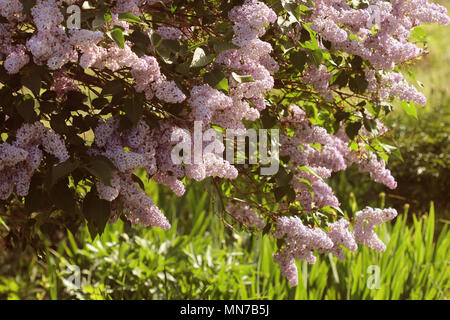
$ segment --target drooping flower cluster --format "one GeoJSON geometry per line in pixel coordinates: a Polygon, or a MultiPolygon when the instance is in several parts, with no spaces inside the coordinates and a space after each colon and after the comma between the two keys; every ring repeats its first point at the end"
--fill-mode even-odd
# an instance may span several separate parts
{"type": "Polygon", "coordinates": [[[344,170],[353,163],[357,163],[362,172],[369,172],[374,181],[382,183],[392,189],[396,187],[396,182],[385,165],[384,160],[378,160],[375,154],[366,150],[361,146],[362,155],[352,151],[348,146],[348,138],[342,129],[335,135],[329,134],[324,128],[312,125],[307,118],[305,112],[296,106],[291,106],[289,115],[281,120],[296,128],[293,136],[285,135],[280,138],[282,156],[289,156],[294,166],[295,174],[292,184],[303,209],[307,211],[327,206],[336,207],[340,205],[331,188],[322,180],[330,177],[332,172],[344,170]],[[310,170],[299,170],[295,168],[307,166],[310,170]],[[311,193],[307,184],[305,184],[305,180],[309,182],[313,193],[311,193]],[[319,144],[321,148],[312,145],[319,144]]]}
{"type": "MultiPolygon", "coordinates": [[[[314,1],[314,9],[309,19],[312,29],[317,32],[325,39],[333,43],[336,49],[361,57],[367,61],[377,70],[393,70],[395,65],[418,57],[425,52],[410,41],[411,29],[423,23],[438,23],[447,25],[450,21],[445,7],[423,0],[415,0],[377,1],[371,4],[365,9],[354,9],[344,2],[329,0],[314,1]]],[[[389,96],[398,95],[401,100],[414,101],[422,105],[426,102],[425,97],[403,79],[400,74],[387,72],[379,84],[380,96],[384,99],[389,96]]]]}
{"type": "Polygon", "coordinates": [[[352,232],[349,227],[350,223],[343,218],[329,225],[329,231],[325,231],[319,228],[313,228],[304,225],[300,218],[296,217],[282,217],[278,219],[275,236],[279,239],[285,239],[284,247],[275,254],[274,259],[280,266],[281,272],[289,281],[292,286],[298,285],[298,274],[295,259],[306,261],[313,265],[317,260],[313,252],[315,250],[319,253],[332,253],[340,259],[345,259],[345,254],[340,246],[345,247],[351,251],[357,251],[357,243],[360,243],[380,252],[385,251],[386,247],[373,231],[375,226],[395,218],[397,215],[396,209],[386,209],[384,210],[378,209],[367,208],[356,213],[356,223],[352,232]]]}
{"type": "Polygon", "coordinates": [[[374,232],[374,228],[384,222],[394,219],[397,215],[396,209],[387,209],[383,210],[379,209],[375,209],[367,207],[367,208],[363,210],[356,213],[356,223],[354,229],[354,234],[356,242],[360,243],[369,247],[376,251],[381,252],[385,251],[386,247],[385,245],[378,237],[374,232]]]}
{"type": "Polygon", "coordinates": [[[0,15],[4,17],[9,21],[20,21],[24,18],[23,15],[23,7],[22,3],[18,0],[0,0],[0,15]]]}
{"type": "Polygon", "coordinates": [[[61,137],[48,128],[44,127],[39,121],[33,124],[25,124],[17,131],[15,141],[11,144],[7,142],[0,144],[0,199],[7,199],[15,189],[16,194],[20,196],[26,196],[29,190],[31,178],[41,163],[44,151],[56,157],[61,162],[68,160],[69,156],[64,142],[61,137]]]}
{"type": "Polygon", "coordinates": [[[53,79],[54,81],[51,88],[56,94],[57,97],[60,98],[64,97],[68,92],[73,91],[80,91],[74,80],[70,78],[65,70],[60,70],[56,72],[55,73],[53,79]]]}
{"type": "Polygon", "coordinates": [[[119,122],[113,118],[109,118],[108,120],[100,122],[96,128],[95,135],[94,145],[90,150],[91,155],[101,155],[106,157],[111,160],[118,170],[113,172],[110,186],[106,185],[100,181],[97,184],[97,191],[101,199],[112,202],[113,216],[118,217],[121,212],[119,212],[121,207],[126,214],[128,219],[135,224],[140,223],[145,226],[160,227],[164,229],[170,228],[170,224],[154,203],[143,190],[139,189],[138,185],[132,179],[132,175],[135,170],[139,168],[144,168],[149,176],[155,174],[156,170],[156,142],[153,137],[148,126],[145,122],[141,121],[137,127],[129,130],[121,136],[118,133],[119,122]],[[128,147],[129,151],[124,150],[128,147]]]}
{"type": "Polygon", "coordinates": [[[321,65],[318,69],[314,66],[310,67],[306,70],[302,79],[307,83],[313,86],[315,90],[319,92],[327,101],[333,101],[333,95],[329,87],[330,80],[333,73],[327,72],[325,65],[321,65]]]}
{"type": "Polygon", "coordinates": [[[160,26],[156,31],[163,39],[178,40],[179,40],[183,37],[183,33],[180,29],[172,27],[164,26],[160,26]]]}
{"type": "Polygon", "coordinates": [[[273,78],[270,73],[278,70],[278,66],[276,62],[270,55],[272,48],[270,44],[259,39],[265,32],[265,25],[276,22],[276,15],[274,11],[261,2],[253,0],[246,0],[242,6],[237,6],[230,11],[229,17],[234,23],[235,38],[232,43],[240,48],[225,51],[219,54],[215,62],[226,66],[236,71],[229,77],[230,89],[230,96],[233,102],[232,106],[218,113],[213,119],[214,122],[226,128],[240,130],[246,130],[240,121],[244,119],[254,121],[260,117],[260,111],[266,108],[263,96],[264,93],[273,88],[274,82],[273,78]],[[246,82],[239,81],[239,75],[251,76],[252,81],[246,82]],[[251,101],[252,106],[247,101],[251,101]]]}

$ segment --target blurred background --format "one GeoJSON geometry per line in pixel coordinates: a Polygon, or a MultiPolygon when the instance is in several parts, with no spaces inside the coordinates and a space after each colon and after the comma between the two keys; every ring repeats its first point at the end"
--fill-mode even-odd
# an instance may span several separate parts
{"type": "MultiPolygon", "coordinates": [[[[214,198],[213,186],[208,182],[189,187],[185,196],[177,198],[168,190],[151,183],[146,184],[146,189],[173,224],[172,230],[166,232],[130,226],[122,222],[108,226],[103,235],[92,240],[85,228],[77,236],[69,233],[68,237],[57,245],[49,245],[39,255],[27,247],[22,251],[12,251],[4,247],[0,240],[0,299],[447,299],[450,295],[450,234],[448,228],[450,221],[449,209],[450,173],[450,87],[448,83],[450,71],[450,26],[425,26],[430,54],[415,65],[413,71],[428,100],[427,106],[418,108],[419,121],[408,116],[398,106],[388,119],[396,146],[400,149],[404,161],[391,157],[389,166],[398,182],[398,189],[391,191],[371,181],[368,175],[358,173],[355,167],[335,176],[330,181],[346,213],[350,215],[368,205],[376,207],[394,207],[401,213],[393,223],[381,226],[376,231],[388,245],[385,253],[380,254],[363,247],[355,253],[347,252],[348,258],[341,262],[330,256],[322,256],[314,266],[299,262],[299,286],[290,288],[271,259],[276,247],[267,236],[257,236],[224,227],[219,213],[220,205],[214,198]]],[[[450,0],[438,1],[450,10],[450,0]]],[[[8,228],[0,218],[0,228],[8,228]]],[[[416,79],[406,77],[412,84],[416,79]]]]}

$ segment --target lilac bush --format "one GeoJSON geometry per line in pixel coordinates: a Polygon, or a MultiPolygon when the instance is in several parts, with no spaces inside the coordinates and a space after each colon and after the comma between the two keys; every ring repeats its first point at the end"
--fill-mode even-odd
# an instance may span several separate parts
{"type": "MultiPolygon", "coordinates": [[[[176,196],[183,196],[187,181],[209,180],[215,186],[227,224],[239,225],[251,232],[269,234],[278,240],[278,251],[274,258],[292,285],[297,285],[296,259],[315,263],[315,253],[331,253],[342,259],[346,258],[342,247],[355,252],[359,243],[384,252],[385,246],[374,233],[374,227],[396,217],[396,210],[367,208],[350,218],[341,212],[339,200],[327,183],[332,174],[355,165],[375,181],[394,189],[397,183],[387,167],[389,153],[399,154],[388,138],[389,129],[382,122],[392,109],[391,101],[400,100],[408,113],[414,112],[415,104],[424,105],[427,99],[401,74],[404,67],[426,55],[420,24],[425,23],[449,24],[446,8],[425,0],[355,1],[323,0],[296,1],[278,0],[263,1],[249,0],[206,1],[178,0],[155,1],[151,0],[86,1],[66,0],[0,0],[0,133],[0,213],[11,227],[5,238],[11,246],[30,244],[38,246],[41,235],[66,228],[75,230],[86,220],[92,235],[101,234],[106,224],[120,219],[150,227],[171,228],[171,223],[146,192],[139,172],[144,172],[145,178],[170,188],[176,196]],[[181,141],[198,143],[195,123],[202,123],[200,135],[212,129],[222,133],[232,131],[243,138],[252,129],[271,129],[271,135],[279,134],[279,170],[272,175],[259,175],[260,164],[241,164],[225,157],[225,142],[215,136],[199,142],[207,150],[200,157],[183,151],[184,163],[173,162],[173,150],[181,141]],[[68,9],[71,5],[80,8],[81,16],[74,16],[68,9]],[[69,27],[68,19],[79,19],[79,28],[69,27]]],[[[245,149],[253,148],[250,141],[245,149]]]]}

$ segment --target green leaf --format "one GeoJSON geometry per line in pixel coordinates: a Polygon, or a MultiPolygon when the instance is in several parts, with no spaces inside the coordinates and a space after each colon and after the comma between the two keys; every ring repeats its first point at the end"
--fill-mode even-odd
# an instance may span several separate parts
{"type": "Polygon", "coordinates": [[[132,180],[137,183],[139,184],[137,185],[139,185],[141,189],[145,191],[145,185],[141,179],[141,178],[134,174],[132,174],[132,180]]]}
{"type": "Polygon", "coordinates": [[[124,48],[125,40],[122,29],[118,28],[114,28],[109,34],[112,39],[116,42],[119,47],[123,49],[124,48]]]}
{"type": "Polygon", "coordinates": [[[157,33],[153,31],[151,31],[150,34],[150,42],[153,48],[158,48],[162,41],[162,37],[157,33]]]}
{"type": "Polygon", "coordinates": [[[112,95],[113,96],[122,92],[123,92],[124,88],[124,87],[121,80],[112,80],[114,81],[107,82],[104,87],[102,91],[102,96],[112,95]]]}
{"type": "Polygon", "coordinates": [[[365,92],[368,86],[368,82],[365,78],[365,77],[361,75],[357,75],[357,76],[350,78],[349,83],[349,87],[352,92],[362,94],[365,92]]]}
{"type": "Polygon", "coordinates": [[[340,110],[338,110],[334,115],[335,118],[337,122],[339,122],[345,119],[348,119],[350,117],[351,113],[340,110]]]}
{"type": "Polygon", "coordinates": [[[161,46],[168,49],[169,50],[173,53],[177,53],[181,50],[181,46],[179,41],[171,39],[165,39],[161,41],[161,46]]]}
{"type": "Polygon", "coordinates": [[[77,168],[80,164],[81,163],[77,160],[68,160],[53,167],[52,166],[51,175],[51,186],[55,185],[60,179],[66,177],[77,168]]]}
{"type": "Polygon", "coordinates": [[[92,23],[92,28],[95,30],[101,27],[105,22],[105,17],[106,11],[103,9],[99,11],[96,14],[95,18],[92,23]]]}
{"type": "Polygon", "coordinates": [[[371,132],[377,129],[377,122],[373,119],[364,118],[363,122],[364,124],[364,126],[368,132],[371,132]]]}
{"type": "Polygon", "coordinates": [[[234,72],[232,72],[232,76],[237,82],[242,83],[250,82],[254,82],[254,81],[251,75],[240,75],[234,72]]]}
{"type": "Polygon", "coordinates": [[[124,111],[127,117],[132,123],[134,126],[138,123],[144,112],[144,99],[145,99],[143,95],[137,95],[131,99],[127,99],[124,106],[124,111]]]}
{"type": "Polygon", "coordinates": [[[411,35],[416,39],[420,41],[426,41],[426,32],[424,28],[420,27],[416,27],[411,31],[411,35]]]}
{"type": "Polygon", "coordinates": [[[214,50],[217,54],[228,50],[235,49],[239,48],[239,47],[230,42],[215,42],[213,46],[214,50]]]}
{"type": "Polygon", "coordinates": [[[408,115],[412,117],[417,120],[418,120],[418,118],[417,111],[413,102],[400,101],[400,104],[404,110],[407,114],[408,115]]]}
{"type": "Polygon", "coordinates": [[[38,68],[32,68],[31,70],[32,72],[26,74],[21,77],[21,81],[22,85],[28,88],[33,93],[34,97],[38,97],[40,95],[41,83],[42,81],[40,73],[38,68]]]}
{"type": "Polygon", "coordinates": [[[358,134],[362,126],[362,123],[360,122],[353,122],[346,125],[345,131],[350,140],[353,140],[358,134]]]}
{"type": "Polygon", "coordinates": [[[34,121],[36,114],[34,110],[34,104],[35,106],[34,99],[29,95],[24,95],[24,100],[17,105],[16,109],[19,114],[25,121],[29,123],[34,121]]]}
{"type": "Polygon", "coordinates": [[[298,169],[304,171],[305,171],[309,173],[320,180],[323,180],[321,176],[312,168],[308,166],[302,166],[298,169]]]}
{"type": "Polygon", "coordinates": [[[302,51],[295,51],[290,53],[290,60],[295,67],[301,72],[303,72],[305,65],[307,61],[307,56],[306,52],[302,51]]]}
{"type": "Polygon", "coordinates": [[[214,55],[206,55],[205,51],[201,48],[197,48],[194,52],[193,60],[192,61],[190,67],[193,68],[200,68],[205,66],[212,62],[214,58],[214,55]]]}
{"type": "Polygon", "coordinates": [[[284,1],[283,0],[282,4],[285,10],[293,17],[299,22],[300,20],[300,15],[301,13],[299,5],[296,3],[284,1]]]}
{"type": "Polygon", "coordinates": [[[349,78],[348,74],[343,70],[340,71],[334,75],[332,77],[330,81],[330,86],[336,85],[340,88],[347,86],[347,85],[349,78]]]}
{"type": "Polygon", "coordinates": [[[274,191],[275,198],[277,202],[281,201],[284,196],[287,195],[289,188],[289,186],[285,186],[281,187],[277,187],[274,191]]]}
{"type": "Polygon", "coordinates": [[[285,168],[281,167],[278,172],[275,176],[275,180],[277,184],[278,187],[283,187],[289,185],[293,178],[293,174],[292,172],[288,173],[285,168]]]}
{"type": "Polygon", "coordinates": [[[24,202],[27,212],[30,213],[35,212],[41,210],[45,207],[45,194],[41,187],[32,183],[31,182],[29,192],[25,198],[24,202]]]}
{"type": "Polygon", "coordinates": [[[263,110],[261,114],[261,119],[263,124],[263,128],[265,129],[269,129],[274,127],[275,126],[277,122],[277,118],[270,114],[268,108],[267,108],[263,110]]]}
{"type": "Polygon", "coordinates": [[[215,69],[205,74],[204,79],[206,83],[210,85],[210,86],[219,90],[229,91],[228,90],[228,80],[224,74],[219,68],[215,68],[215,69]]]}
{"type": "Polygon", "coordinates": [[[99,198],[95,190],[91,190],[85,197],[83,201],[83,214],[88,222],[89,230],[93,239],[97,234],[101,235],[102,234],[109,219],[111,213],[110,202],[99,198]]]}
{"type": "Polygon", "coordinates": [[[398,148],[394,150],[393,150],[391,154],[402,162],[404,162],[404,158],[402,156],[401,152],[398,148]]]}
{"type": "Polygon", "coordinates": [[[101,109],[106,106],[109,102],[106,98],[102,97],[100,97],[93,100],[92,101],[91,105],[96,109],[101,109]]]}
{"type": "Polygon", "coordinates": [[[121,13],[118,15],[118,19],[121,21],[124,21],[132,23],[142,23],[142,20],[138,17],[130,13],[121,13]]]}
{"type": "Polygon", "coordinates": [[[323,59],[323,54],[322,50],[318,49],[313,51],[312,50],[311,55],[312,59],[315,65],[318,66],[322,63],[323,59]]]}
{"type": "Polygon", "coordinates": [[[70,214],[75,214],[77,207],[76,199],[74,190],[68,187],[66,180],[62,180],[52,187],[50,193],[51,199],[53,203],[57,208],[62,210],[70,214]]]}
{"type": "Polygon", "coordinates": [[[107,12],[105,13],[104,14],[104,18],[106,23],[110,23],[112,21],[112,17],[111,13],[107,12]]]}
{"type": "Polygon", "coordinates": [[[94,157],[94,159],[89,162],[85,165],[85,167],[90,173],[96,177],[104,184],[108,186],[111,186],[111,173],[114,166],[112,164],[107,158],[101,157],[94,157]]]}
{"type": "Polygon", "coordinates": [[[23,7],[23,11],[25,14],[29,14],[31,10],[31,8],[35,5],[37,1],[35,0],[20,0],[20,3],[21,1],[23,7]]]}
{"type": "Polygon", "coordinates": [[[285,185],[287,186],[278,187],[274,189],[274,193],[276,201],[278,202],[282,200],[286,195],[288,199],[291,202],[295,201],[296,197],[296,194],[294,190],[291,185],[285,185]]]}

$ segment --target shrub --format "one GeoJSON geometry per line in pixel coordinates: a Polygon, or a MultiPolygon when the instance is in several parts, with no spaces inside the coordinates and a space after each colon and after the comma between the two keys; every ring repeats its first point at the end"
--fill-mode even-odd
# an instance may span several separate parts
{"type": "Polygon", "coordinates": [[[277,238],[278,250],[274,258],[292,286],[298,283],[296,259],[315,263],[314,251],[345,257],[342,246],[355,251],[359,242],[381,252],[386,247],[373,231],[374,227],[397,216],[395,209],[363,209],[350,219],[343,216],[339,201],[324,179],[354,163],[375,181],[393,189],[397,184],[386,166],[388,155],[393,149],[383,137],[389,131],[382,121],[392,108],[389,102],[397,97],[408,114],[415,114],[415,103],[424,104],[426,97],[404,79],[399,68],[424,54],[420,24],[426,22],[449,24],[445,8],[423,1],[380,2],[369,6],[364,2],[338,3],[328,0],[316,2],[236,0],[220,1],[164,0],[78,1],[74,0],[0,1],[1,109],[0,189],[1,211],[9,230],[5,237],[7,246],[17,247],[31,244],[39,250],[42,231],[56,242],[69,229],[74,233],[85,220],[92,237],[102,233],[107,223],[121,219],[144,226],[170,229],[171,223],[143,188],[146,178],[168,187],[178,196],[184,195],[186,181],[212,179],[219,199],[224,220],[277,238]],[[238,136],[237,163],[234,156],[234,136],[238,136]],[[408,40],[411,34],[420,42],[416,45],[408,40]]]}

